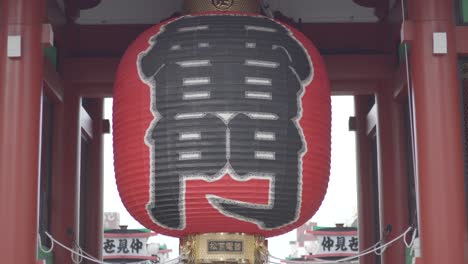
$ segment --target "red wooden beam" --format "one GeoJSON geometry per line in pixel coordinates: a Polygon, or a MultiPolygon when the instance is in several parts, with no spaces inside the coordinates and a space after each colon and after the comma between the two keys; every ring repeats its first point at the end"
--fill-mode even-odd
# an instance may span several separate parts
{"type": "MultiPolygon", "coordinates": [[[[78,184],[80,144],[80,109],[81,101],[79,97],[70,90],[68,85],[64,95],[64,102],[59,104],[54,104],[54,129],[52,185],[52,201],[51,228],[50,232],[53,237],[68,247],[73,247],[73,243],[78,237],[79,231],[78,227],[79,211],[77,205],[79,185],[78,184]]],[[[70,252],[60,247],[54,248],[54,263],[70,263],[70,252]]]]}
{"type": "Polygon", "coordinates": [[[47,96],[53,101],[56,103],[59,103],[63,101],[63,96],[64,92],[63,81],[54,68],[47,60],[44,60],[44,76],[43,78],[46,85],[44,87],[44,91],[47,96]]]}
{"type": "MultiPolygon", "coordinates": [[[[407,174],[407,158],[406,139],[404,119],[404,107],[407,106],[394,101],[392,86],[393,85],[391,81],[382,82],[383,88],[376,96],[377,114],[377,119],[378,181],[380,220],[380,228],[381,232],[391,226],[391,231],[382,235],[382,239],[386,242],[391,241],[406,230],[408,226],[408,207],[407,174]]],[[[383,263],[405,263],[405,246],[402,242],[393,245],[385,250],[382,255],[383,263]]]]}
{"type": "MultiPolygon", "coordinates": [[[[391,32],[392,30],[392,25],[388,23],[302,23],[301,30],[307,37],[311,39],[320,51],[324,54],[343,54],[357,53],[368,54],[389,53],[395,50],[394,44],[396,40],[391,32]]],[[[144,31],[152,26],[147,24],[139,24],[137,25],[70,25],[67,31],[59,34],[67,34],[69,46],[69,50],[72,56],[77,57],[104,57],[120,57],[131,43],[144,31]]],[[[62,39],[65,36],[57,36],[62,39]]]]}
{"type": "Polygon", "coordinates": [[[401,64],[396,70],[392,79],[393,81],[393,98],[397,101],[401,102],[408,94],[407,90],[408,78],[407,66],[406,63],[405,64],[401,64]]]}
{"type": "Polygon", "coordinates": [[[392,52],[394,49],[394,42],[393,37],[390,33],[393,25],[385,23],[306,23],[301,26],[301,31],[315,44],[322,54],[334,54],[338,53],[342,54],[347,53],[347,54],[358,53],[365,54],[388,53],[392,52]]]}
{"type": "Polygon", "coordinates": [[[332,95],[367,95],[376,93],[378,89],[379,85],[379,80],[331,80],[331,87],[332,95]]]}
{"type": "MultiPolygon", "coordinates": [[[[366,114],[367,116],[368,104],[368,96],[361,96],[355,96],[356,136],[356,149],[357,185],[358,215],[359,251],[361,252],[375,244],[375,234],[379,231],[374,229],[374,213],[373,198],[372,175],[372,160],[371,151],[372,153],[371,139],[368,135],[368,124],[366,114]]],[[[359,258],[359,263],[364,264],[370,264],[375,263],[375,257],[371,255],[367,255],[359,258]]]]}
{"type": "Polygon", "coordinates": [[[88,57],[92,56],[99,57],[120,57],[128,47],[140,34],[152,25],[71,25],[67,28],[67,32],[63,32],[66,36],[68,45],[67,48],[71,55],[77,57],[84,56],[88,57]]]}
{"type": "Polygon", "coordinates": [[[119,63],[119,58],[72,58],[70,59],[66,59],[63,63],[63,69],[64,79],[74,84],[112,84],[115,78],[115,74],[119,63]]]}
{"type": "Polygon", "coordinates": [[[468,44],[467,46],[468,40],[468,27],[464,26],[457,26],[455,30],[456,36],[456,45],[457,53],[461,55],[467,56],[468,54],[468,44]]]}
{"type": "Polygon", "coordinates": [[[92,119],[93,137],[89,142],[89,149],[87,161],[88,172],[87,189],[86,197],[84,198],[85,204],[80,205],[85,207],[86,213],[86,243],[82,245],[86,252],[100,260],[102,259],[103,222],[103,138],[103,99],[94,99],[89,101],[88,109],[92,119]]]}
{"type": "Polygon", "coordinates": [[[396,60],[395,56],[383,55],[325,55],[324,58],[327,66],[329,77],[331,81],[342,80],[378,80],[391,78],[395,68],[396,60]]]}
{"type": "Polygon", "coordinates": [[[84,83],[73,84],[73,89],[75,89],[82,97],[93,98],[101,98],[112,97],[113,95],[113,83],[102,83],[96,84],[90,83],[92,84],[84,83]]]}

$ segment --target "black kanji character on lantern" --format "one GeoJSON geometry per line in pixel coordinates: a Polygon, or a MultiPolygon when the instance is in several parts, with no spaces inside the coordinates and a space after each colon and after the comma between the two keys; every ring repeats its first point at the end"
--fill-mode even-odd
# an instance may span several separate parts
{"type": "Polygon", "coordinates": [[[115,253],[115,247],[116,247],[114,243],[114,240],[110,239],[106,239],[106,241],[104,243],[104,251],[108,254],[115,253]]]}
{"type": "Polygon", "coordinates": [[[331,251],[331,249],[334,245],[334,240],[329,237],[330,236],[324,236],[321,245],[322,245],[323,251],[331,251]]]}
{"type": "Polygon", "coordinates": [[[301,98],[305,87],[312,78],[312,64],[303,47],[285,27],[267,18],[244,16],[209,16],[184,17],[165,25],[164,30],[151,38],[151,46],[140,54],[137,63],[141,77],[151,88],[151,110],[155,118],[148,129],[145,139],[151,154],[151,191],[147,209],[154,222],[167,228],[179,230],[185,228],[185,181],[196,178],[213,181],[227,174],[240,181],[254,177],[270,180],[270,203],[266,205],[240,202],[206,194],[210,204],[224,215],[241,220],[256,223],[261,229],[275,229],[291,223],[299,217],[302,178],[301,161],[306,149],[301,127],[297,121],[301,111],[301,98]]]}
{"type": "Polygon", "coordinates": [[[344,237],[337,237],[337,241],[335,242],[337,242],[335,248],[336,251],[347,251],[346,242],[346,238],[344,237]]]}
{"type": "Polygon", "coordinates": [[[354,251],[358,251],[358,238],[356,237],[352,237],[349,242],[348,247],[349,245],[350,250],[354,251]]]}
{"type": "Polygon", "coordinates": [[[130,247],[132,251],[132,253],[137,253],[138,255],[139,251],[143,248],[143,243],[138,239],[132,239],[132,241],[130,247]]]}
{"type": "Polygon", "coordinates": [[[125,253],[125,254],[129,253],[129,251],[127,243],[127,239],[119,239],[119,244],[117,250],[118,250],[117,253],[125,253]]]}

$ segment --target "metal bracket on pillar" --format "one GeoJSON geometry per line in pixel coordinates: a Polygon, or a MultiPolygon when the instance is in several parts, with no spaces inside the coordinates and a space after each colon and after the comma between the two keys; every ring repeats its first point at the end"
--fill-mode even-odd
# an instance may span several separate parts
{"type": "Polygon", "coordinates": [[[445,32],[434,32],[433,35],[433,53],[436,54],[447,54],[448,52],[448,50],[447,45],[448,47],[447,40],[447,33],[445,32]]]}
{"type": "Polygon", "coordinates": [[[17,35],[18,36],[8,36],[7,43],[7,57],[10,58],[17,58],[21,57],[21,40],[22,40],[21,36],[17,35]]]}

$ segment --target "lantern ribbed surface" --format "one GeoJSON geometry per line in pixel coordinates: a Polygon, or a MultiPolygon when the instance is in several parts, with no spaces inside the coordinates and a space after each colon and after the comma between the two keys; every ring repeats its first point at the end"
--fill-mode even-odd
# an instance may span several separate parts
{"type": "Polygon", "coordinates": [[[257,234],[268,237],[284,233],[306,222],[318,210],[326,191],[330,171],[331,112],[329,83],[323,61],[312,43],[297,31],[268,18],[243,14],[210,13],[179,17],[153,27],[142,34],[128,49],[120,63],[114,89],[114,120],[113,124],[115,171],[119,193],[126,208],[142,225],[159,233],[179,237],[191,234],[220,232],[257,234]]]}

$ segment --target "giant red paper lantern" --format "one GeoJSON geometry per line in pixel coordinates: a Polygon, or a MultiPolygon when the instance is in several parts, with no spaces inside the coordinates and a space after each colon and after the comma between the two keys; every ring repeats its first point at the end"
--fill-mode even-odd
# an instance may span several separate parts
{"type": "Polygon", "coordinates": [[[124,55],[118,70],[114,93],[114,149],[116,178],[122,201],[130,213],[144,226],[160,233],[178,237],[196,233],[235,232],[258,234],[268,237],[284,233],[302,224],[312,217],[322,202],[328,183],[330,164],[330,142],[331,112],[329,83],[323,61],[313,44],[298,31],[266,17],[237,13],[206,13],[179,17],[150,28],[135,40],[124,55]]]}

